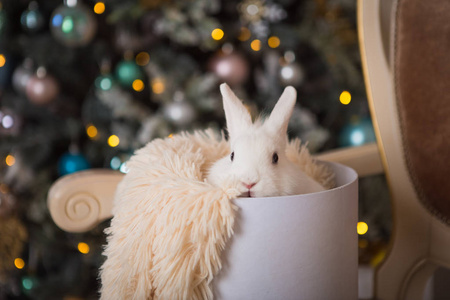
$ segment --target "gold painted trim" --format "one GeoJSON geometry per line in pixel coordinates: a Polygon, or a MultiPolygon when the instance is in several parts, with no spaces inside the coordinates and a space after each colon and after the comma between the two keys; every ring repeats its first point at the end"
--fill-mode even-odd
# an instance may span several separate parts
{"type": "Polygon", "coordinates": [[[369,72],[367,64],[367,58],[365,50],[364,37],[363,20],[363,2],[368,0],[357,0],[357,26],[359,41],[359,45],[361,58],[361,62],[364,80],[366,88],[367,99],[374,129],[377,141],[378,149],[380,153],[381,159],[388,182],[390,182],[389,178],[388,169],[388,165],[386,155],[383,144],[377,118],[376,117],[375,109],[373,101],[372,89],[369,78],[369,72]]]}
{"type": "MultiPolygon", "coordinates": [[[[378,271],[386,261],[387,258],[392,251],[394,244],[394,237],[397,230],[396,222],[393,221],[396,214],[393,199],[392,178],[389,172],[388,164],[380,129],[376,114],[372,91],[372,87],[369,78],[369,72],[366,53],[363,21],[364,15],[364,1],[373,1],[371,0],[357,0],[357,25],[358,37],[361,59],[361,63],[366,90],[367,99],[371,116],[381,160],[384,170],[390,197],[390,202],[392,221],[392,228],[391,235],[384,259],[380,263],[379,265],[375,267],[375,275],[373,281],[373,295],[376,300],[377,296],[377,276],[378,271]]],[[[379,0],[377,0],[377,8],[379,11],[380,4],[379,0]]]]}

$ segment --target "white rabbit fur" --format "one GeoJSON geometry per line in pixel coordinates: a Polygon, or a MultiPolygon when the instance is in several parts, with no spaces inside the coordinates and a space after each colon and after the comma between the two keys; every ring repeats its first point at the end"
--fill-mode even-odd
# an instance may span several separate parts
{"type": "Polygon", "coordinates": [[[296,90],[290,86],[286,87],[269,117],[264,123],[257,121],[254,125],[248,111],[225,82],[219,86],[222,94],[230,146],[230,154],[214,163],[209,170],[207,177],[207,181],[216,186],[222,186],[226,181],[237,180],[241,197],[260,197],[303,194],[326,190],[320,184],[307,175],[296,165],[287,159],[285,152],[288,141],[287,132],[288,123],[296,102],[296,90]],[[278,162],[274,157],[275,152],[278,157],[278,162]],[[233,152],[233,160],[230,159],[233,152]]]}

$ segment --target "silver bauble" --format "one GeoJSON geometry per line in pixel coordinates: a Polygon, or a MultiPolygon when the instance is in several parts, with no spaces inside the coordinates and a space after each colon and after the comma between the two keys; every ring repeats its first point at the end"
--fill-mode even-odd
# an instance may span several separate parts
{"type": "Polygon", "coordinates": [[[165,118],[178,127],[186,127],[192,123],[195,119],[197,115],[196,109],[188,102],[184,99],[184,95],[180,92],[177,92],[174,97],[174,101],[165,105],[163,109],[163,113],[165,118]]]}

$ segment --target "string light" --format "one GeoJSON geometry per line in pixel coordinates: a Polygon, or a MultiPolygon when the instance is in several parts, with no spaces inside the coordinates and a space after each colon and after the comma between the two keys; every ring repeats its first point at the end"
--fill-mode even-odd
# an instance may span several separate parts
{"type": "Polygon", "coordinates": [[[6,63],[6,59],[4,55],[2,54],[0,54],[0,67],[3,67],[6,63]]]}
{"type": "Polygon", "coordinates": [[[148,53],[146,52],[141,52],[137,54],[135,60],[137,65],[138,64],[140,66],[144,66],[148,64],[150,60],[150,57],[148,53]]]}
{"type": "Polygon", "coordinates": [[[115,135],[111,135],[108,139],[108,145],[111,147],[115,147],[119,145],[120,141],[119,137],[115,135]]]}
{"type": "Polygon", "coordinates": [[[368,225],[364,222],[358,222],[357,225],[357,233],[360,235],[365,235],[363,234],[367,233],[368,229],[368,225]]]}
{"type": "Polygon", "coordinates": [[[132,88],[136,91],[139,92],[143,91],[145,86],[143,81],[141,79],[138,79],[134,80],[132,84],[132,88]]]}
{"type": "Polygon", "coordinates": [[[79,242],[81,243],[78,243],[78,248],[79,252],[84,253],[82,254],[86,254],[89,253],[90,249],[89,245],[83,242],[79,242]]]}
{"type": "Polygon", "coordinates": [[[274,48],[275,48],[279,47],[280,43],[280,39],[279,38],[275,36],[272,36],[268,39],[268,43],[269,47],[274,48]]]}
{"type": "Polygon", "coordinates": [[[5,161],[7,165],[11,167],[12,166],[15,164],[15,157],[13,155],[9,154],[8,156],[7,154],[5,161]]]}
{"type": "Polygon", "coordinates": [[[347,91],[343,91],[340,95],[339,99],[342,104],[347,105],[351,102],[351,94],[347,91]]]}
{"type": "Polygon", "coordinates": [[[241,31],[239,37],[237,38],[241,41],[246,41],[251,38],[251,33],[249,29],[245,27],[241,27],[241,31]]]}
{"type": "Polygon", "coordinates": [[[152,86],[153,93],[158,94],[162,94],[165,90],[165,86],[162,80],[160,79],[154,79],[151,84],[152,86]]]}
{"type": "Polygon", "coordinates": [[[97,128],[93,125],[92,124],[87,126],[86,131],[87,135],[92,139],[95,139],[97,137],[98,133],[98,132],[97,128]]]}
{"type": "Polygon", "coordinates": [[[261,44],[260,40],[256,39],[251,42],[251,46],[252,50],[256,51],[260,51],[261,47],[261,44]]]}
{"type": "Polygon", "coordinates": [[[97,14],[103,14],[105,10],[105,4],[102,2],[97,2],[94,7],[94,12],[97,14]]]}
{"type": "Polygon", "coordinates": [[[214,40],[221,40],[223,38],[224,34],[223,30],[219,28],[217,28],[212,31],[211,35],[214,40]]]}
{"type": "Polygon", "coordinates": [[[25,263],[23,259],[21,258],[17,258],[14,260],[14,264],[17,269],[23,269],[25,265],[25,263]]]}

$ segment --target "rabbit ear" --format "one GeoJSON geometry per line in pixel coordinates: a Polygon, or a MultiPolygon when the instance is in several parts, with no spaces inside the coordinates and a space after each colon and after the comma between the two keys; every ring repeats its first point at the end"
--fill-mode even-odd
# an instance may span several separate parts
{"type": "Polygon", "coordinates": [[[287,131],[289,121],[296,103],[296,90],[291,86],[287,86],[279,99],[270,115],[269,119],[265,122],[265,126],[270,130],[277,133],[284,135],[287,131]]]}
{"type": "Polygon", "coordinates": [[[241,101],[233,92],[227,84],[224,83],[220,85],[220,90],[223,97],[223,104],[225,112],[226,119],[227,125],[227,129],[230,137],[235,137],[238,132],[249,127],[252,123],[250,114],[241,101]]]}

